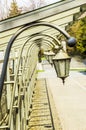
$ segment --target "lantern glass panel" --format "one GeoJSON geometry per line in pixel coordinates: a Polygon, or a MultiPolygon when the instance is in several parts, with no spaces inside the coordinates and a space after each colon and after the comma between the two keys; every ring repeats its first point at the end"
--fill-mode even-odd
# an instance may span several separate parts
{"type": "Polygon", "coordinates": [[[70,59],[68,59],[66,60],[54,61],[54,64],[56,71],[58,77],[65,77],[69,76],[70,63],[70,59]]]}
{"type": "Polygon", "coordinates": [[[66,68],[65,61],[63,60],[59,60],[61,61],[54,61],[55,67],[57,72],[57,76],[60,77],[65,77],[65,72],[66,68]]]}
{"type": "Polygon", "coordinates": [[[58,60],[59,68],[59,73],[60,71],[59,75],[60,73],[59,77],[65,77],[65,73],[66,67],[65,60],[60,60],[59,62],[58,60]]]}
{"type": "Polygon", "coordinates": [[[70,66],[70,59],[67,59],[66,62],[66,76],[70,75],[69,74],[70,66]]]}
{"type": "Polygon", "coordinates": [[[59,69],[59,65],[57,61],[54,61],[54,65],[58,78],[59,76],[59,72],[60,74],[59,69]]]}
{"type": "Polygon", "coordinates": [[[64,79],[69,76],[70,62],[71,58],[66,54],[68,53],[63,52],[65,51],[60,50],[53,59],[54,66],[58,77],[62,79],[62,80],[64,84],[64,79]]]}

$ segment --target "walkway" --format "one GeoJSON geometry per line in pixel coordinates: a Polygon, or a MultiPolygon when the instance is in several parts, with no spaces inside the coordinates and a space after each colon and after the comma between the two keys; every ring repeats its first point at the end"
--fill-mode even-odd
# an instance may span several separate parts
{"type": "Polygon", "coordinates": [[[34,90],[33,99],[32,107],[30,116],[29,121],[29,128],[27,129],[32,130],[62,130],[61,127],[60,121],[58,115],[56,111],[56,108],[55,108],[51,94],[48,88],[48,92],[47,89],[46,79],[39,79],[38,78],[37,83],[34,90]],[[51,105],[51,109],[49,105],[49,103],[51,105]],[[53,116],[53,121],[52,118],[52,114],[53,116]],[[49,92],[49,96],[48,94],[49,92]],[[48,100],[49,99],[51,100],[48,100]]]}
{"type": "MultiPolygon", "coordinates": [[[[86,98],[86,73],[81,72],[73,71],[70,72],[70,76],[66,79],[65,85],[63,85],[61,79],[57,78],[56,74],[54,70],[50,65],[47,64],[43,66],[43,67],[45,71],[39,74],[39,77],[42,78],[46,77],[47,84],[52,94],[52,95],[55,105],[59,118],[61,122],[62,130],[86,130],[86,98]]],[[[76,63],[78,65],[79,63],[80,62],[76,63]]],[[[79,67],[77,66],[75,65],[75,67],[79,67]]],[[[82,66],[83,68],[83,65],[82,66]]]]}
{"type": "MultiPolygon", "coordinates": [[[[37,96],[39,92],[41,93],[43,89],[42,89],[45,85],[45,78],[46,80],[46,84],[48,88],[49,95],[52,108],[52,113],[54,117],[53,117],[54,119],[55,127],[59,127],[54,130],[86,130],[86,93],[86,73],[81,72],[77,71],[72,71],[71,70],[70,75],[66,80],[66,81],[64,85],[63,84],[61,80],[62,79],[57,78],[54,68],[50,65],[45,62],[43,66],[43,70],[45,71],[39,73],[38,77],[38,81],[36,89],[40,88],[37,94],[37,96]]],[[[48,119],[47,121],[48,117],[43,118],[45,117],[39,118],[38,116],[39,122],[35,122],[39,124],[43,123],[45,124],[41,127],[39,127],[42,130],[50,130],[53,128],[49,127],[52,125],[47,125],[49,120],[48,119]],[[46,121],[46,125],[45,123],[46,121]]],[[[40,107],[44,106],[43,107],[46,109],[42,109],[41,112],[43,115],[47,115],[46,114],[46,111],[49,112],[47,108],[46,100],[42,100],[47,96],[43,95],[42,99],[38,96],[39,101],[42,103],[40,107]]],[[[72,59],[72,65],[71,63],[72,68],[81,67],[81,68],[86,67],[86,66],[81,63],[79,65],[79,62],[74,59],[72,59]]],[[[29,129],[32,130],[36,130],[36,129],[29,129]]],[[[39,115],[41,114],[38,111],[39,115]]],[[[37,126],[37,130],[39,129],[38,128],[37,126]]],[[[36,105],[37,107],[37,104],[36,105]]]]}

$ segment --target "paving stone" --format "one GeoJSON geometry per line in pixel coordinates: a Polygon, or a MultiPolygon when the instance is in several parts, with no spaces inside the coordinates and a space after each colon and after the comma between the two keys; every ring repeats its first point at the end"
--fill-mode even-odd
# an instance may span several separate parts
{"type": "MultiPolygon", "coordinates": [[[[28,127],[29,125],[28,130],[53,130],[53,128],[51,118],[49,106],[49,103],[47,93],[45,79],[39,79],[37,82],[36,86],[34,90],[33,98],[32,109],[30,116],[29,122],[28,127]]],[[[53,116],[56,129],[54,130],[61,130],[61,124],[58,122],[60,122],[58,117],[56,115],[55,111],[55,107],[56,106],[52,105],[52,109],[54,109],[51,111],[54,111],[53,116]],[[56,127],[57,125],[58,127],[58,128],[56,127]]],[[[51,100],[52,97],[50,97],[50,100],[51,100]]],[[[49,95],[50,96],[50,92],[49,95]]]]}

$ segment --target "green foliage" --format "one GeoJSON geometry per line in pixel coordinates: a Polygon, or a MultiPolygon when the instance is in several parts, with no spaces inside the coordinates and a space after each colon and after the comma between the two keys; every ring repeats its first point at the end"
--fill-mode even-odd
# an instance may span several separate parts
{"type": "Polygon", "coordinates": [[[21,10],[19,10],[19,9],[16,2],[14,0],[11,4],[11,6],[9,12],[9,17],[13,17],[17,15],[21,14],[21,10]]]}
{"type": "Polygon", "coordinates": [[[77,40],[77,43],[76,48],[78,53],[82,55],[86,55],[86,17],[82,18],[84,19],[79,20],[72,25],[69,30],[70,35],[74,36],[77,40]]]}

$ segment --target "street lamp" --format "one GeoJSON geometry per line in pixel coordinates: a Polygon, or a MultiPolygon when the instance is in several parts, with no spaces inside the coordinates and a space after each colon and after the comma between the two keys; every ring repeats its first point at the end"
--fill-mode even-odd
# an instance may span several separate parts
{"type": "Polygon", "coordinates": [[[48,52],[44,52],[44,55],[47,61],[48,61],[48,52]]]}
{"type": "Polygon", "coordinates": [[[53,65],[53,63],[52,59],[54,58],[55,54],[53,51],[49,51],[48,58],[49,63],[52,65],[53,65]]]}
{"type": "Polygon", "coordinates": [[[52,66],[53,64],[52,58],[53,59],[55,55],[55,53],[54,52],[49,50],[48,52],[44,52],[44,54],[46,58],[49,62],[52,66]]]}
{"type": "Polygon", "coordinates": [[[71,59],[64,50],[60,49],[62,50],[59,50],[59,51],[53,59],[52,58],[54,66],[58,77],[62,79],[63,83],[65,82],[65,78],[69,76],[70,63],[71,59]]]}

